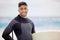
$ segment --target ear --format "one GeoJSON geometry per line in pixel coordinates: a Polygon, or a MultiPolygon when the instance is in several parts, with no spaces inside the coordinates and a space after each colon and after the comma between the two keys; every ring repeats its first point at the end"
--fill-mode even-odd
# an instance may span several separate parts
{"type": "Polygon", "coordinates": [[[19,11],[19,6],[18,8],[18,13],[19,11]]]}
{"type": "Polygon", "coordinates": [[[18,11],[19,13],[19,8],[18,11]]]}
{"type": "Polygon", "coordinates": [[[29,9],[26,10],[29,11],[29,9]]]}

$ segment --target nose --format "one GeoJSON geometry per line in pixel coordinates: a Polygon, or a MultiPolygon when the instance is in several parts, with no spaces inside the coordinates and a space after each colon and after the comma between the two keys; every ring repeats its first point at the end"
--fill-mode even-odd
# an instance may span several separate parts
{"type": "Polygon", "coordinates": [[[24,12],[25,12],[24,8],[23,11],[24,12]]]}
{"type": "Polygon", "coordinates": [[[25,8],[24,10],[23,8],[23,12],[26,12],[25,8]]]}

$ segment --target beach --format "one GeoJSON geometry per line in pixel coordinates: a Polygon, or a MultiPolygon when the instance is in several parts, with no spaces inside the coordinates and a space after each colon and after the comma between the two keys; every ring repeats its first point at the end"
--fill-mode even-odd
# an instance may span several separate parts
{"type": "MultiPolygon", "coordinates": [[[[56,40],[58,39],[60,39],[59,37],[60,37],[60,34],[59,33],[60,33],[60,27],[58,28],[57,27],[54,27],[54,29],[53,28],[48,28],[46,27],[44,28],[42,27],[42,28],[36,28],[36,33],[35,34],[33,34],[33,38],[34,40],[37,40],[37,38],[41,38],[41,40],[44,40],[44,39],[42,39],[42,38],[46,38],[47,39],[48,38],[49,40],[51,40],[51,39],[49,39],[49,38],[51,38],[52,36],[49,36],[49,35],[52,35],[52,33],[57,35],[53,35],[53,37],[56,36],[57,39],[56,40]],[[36,39],[34,38],[37,37],[36,39]],[[40,35],[42,36],[40,37],[40,35]],[[51,32],[49,33],[49,32],[51,32]],[[41,38],[41,37],[43,37],[41,38]],[[55,32],[55,33],[54,33],[55,32]],[[58,37],[58,38],[57,37],[58,37]]],[[[0,40],[5,40],[2,38],[2,34],[5,28],[0,28],[0,40]]],[[[13,33],[13,38],[14,38],[14,40],[17,40],[17,39],[14,33],[13,33]]],[[[12,33],[10,33],[11,38],[12,37],[12,33]]]]}

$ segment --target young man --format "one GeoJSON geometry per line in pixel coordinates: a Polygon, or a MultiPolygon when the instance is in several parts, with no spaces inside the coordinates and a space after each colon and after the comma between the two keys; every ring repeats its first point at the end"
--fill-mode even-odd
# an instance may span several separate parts
{"type": "Polygon", "coordinates": [[[5,40],[13,40],[13,39],[9,34],[13,31],[14,31],[17,38],[17,40],[32,40],[32,33],[35,33],[34,26],[33,22],[29,19],[27,18],[28,6],[27,8],[28,5],[24,2],[20,2],[18,5],[18,9],[19,15],[13,19],[10,23],[6,28],[3,33],[2,36],[5,40]]]}

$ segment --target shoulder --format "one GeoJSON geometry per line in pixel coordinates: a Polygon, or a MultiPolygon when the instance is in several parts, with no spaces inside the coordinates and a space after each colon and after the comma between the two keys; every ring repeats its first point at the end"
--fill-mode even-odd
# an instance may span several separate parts
{"type": "Polygon", "coordinates": [[[28,18],[29,22],[32,24],[34,24],[32,20],[28,18]]]}
{"type": "Polygon", "coordinates": [[[20,23],[16,20],[14,19],[16,18],[12,19],[10,23],[9,24],[9,25],[13,25],[17,23],[20,23]]]}

